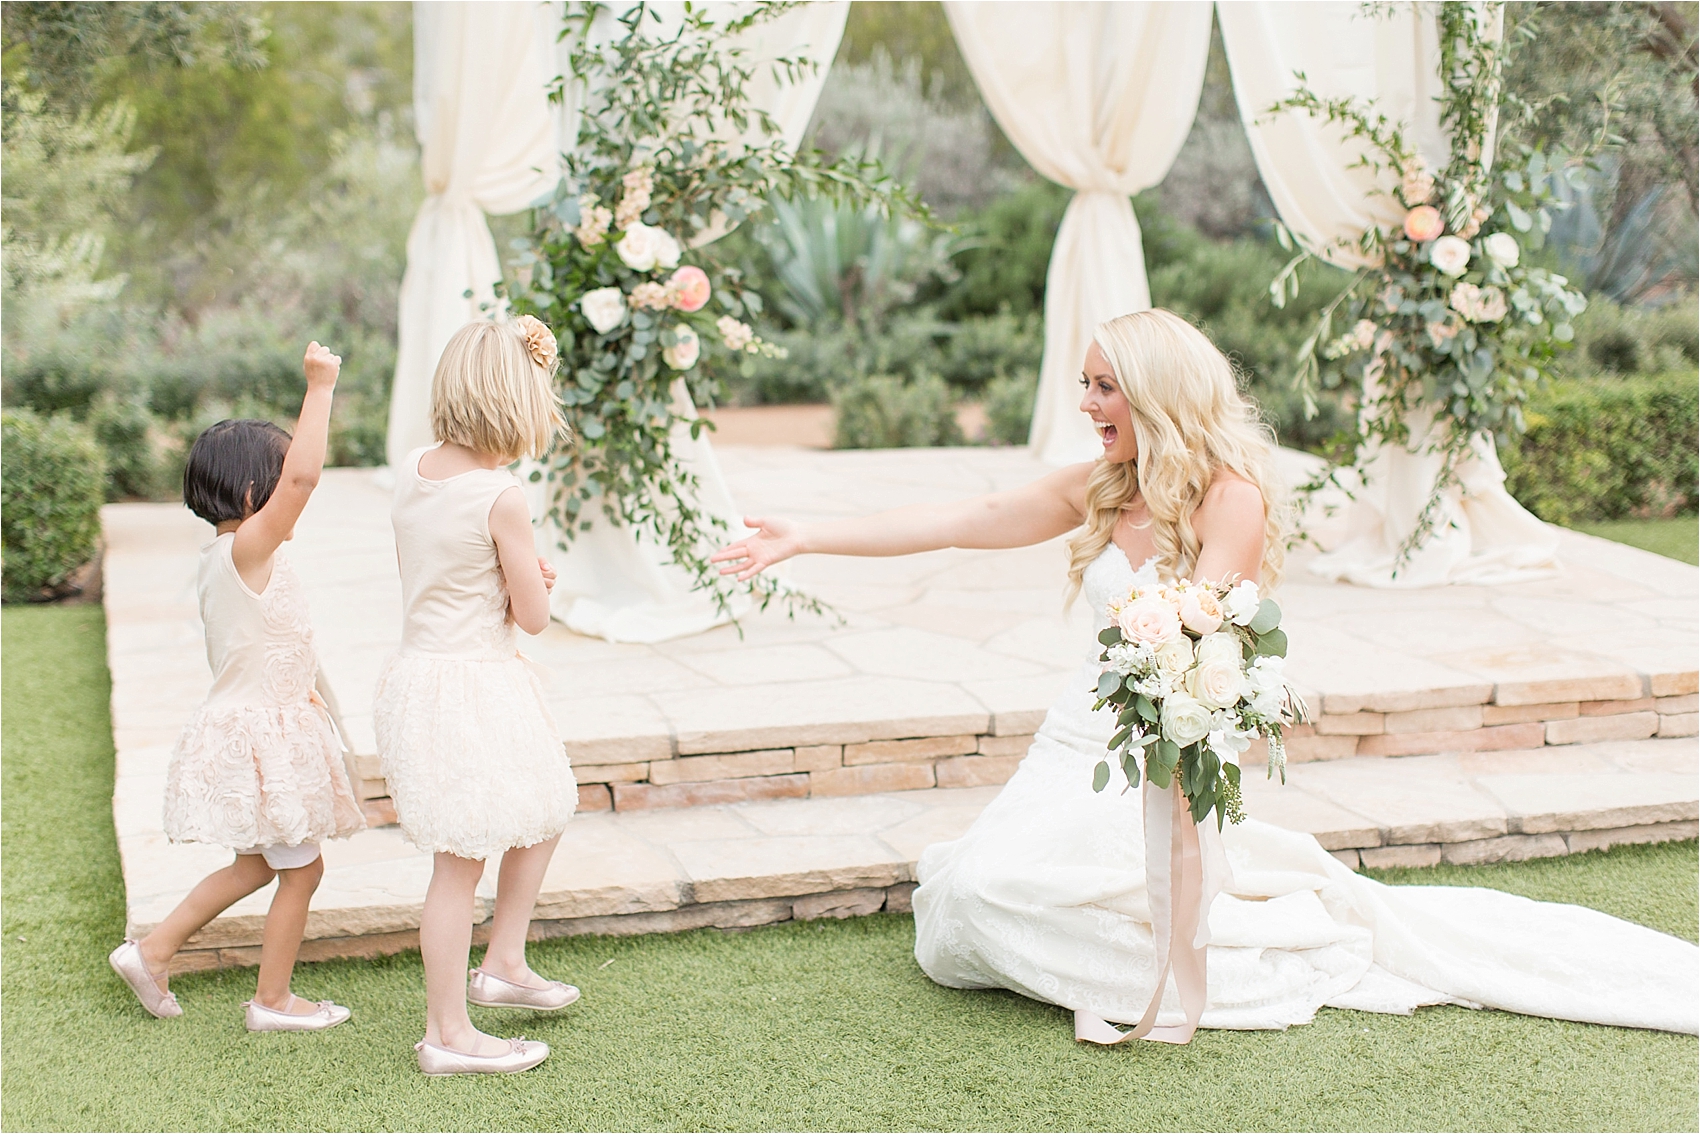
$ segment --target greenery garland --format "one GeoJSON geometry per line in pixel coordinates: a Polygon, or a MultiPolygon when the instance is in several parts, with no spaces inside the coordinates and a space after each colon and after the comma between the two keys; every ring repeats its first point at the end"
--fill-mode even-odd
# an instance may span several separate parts
{"type": "MultiPolygon", "coordinates": [[[[761,296],[745,287],[735,264],[716,256],[712,241],[762,210],[767,198],[825,197],[923,217],[926,209],[875,162],[789,150],[772,115],[751,104],[746,88],[758,66],[736,38],[796,6],[768,0],[729,18],[711,18],[705,6],[688,4],[671,33],[654,9],[639,3],[616,18],[624,33],[604,43],[590,34],[603,4],[571,4],[562,38],[571,41],[570,75],[557,78],[550,97],[559,103],[571,82],[584,101],[575,149],[563,156],[565,175],[555,191],[532,208],[532,226],[507,297],[513,314],[534,314],[556,332],[562,360],[557,385],[572,434],[530,476],[553,486],[548,513],[566,542],[590,528],[597,503],[609,522],[649,532],[726,614],[740,588],[752,592],[762,610],[777,596],[787,611],[827,612],[820,602],[760,576],[742,588],[724,580],[706,557],[730,536],[725,521],[700,507],[698,477],[673,453],[674,430],[685,425],[693,439],[712,426],[674,393],[679,379],[696,405],[712,405],[720,390],[715,366],[735,362],[739,353],[784,354],[755,335],[750,323],[762,310],[761,296]]],[[[789,83],[803,79],[816,65],[805,57],[780,57],[769,64],[789,83]]]]}
{"type": "MultiPolygon", "coordinates": [[[[1320,97],[1305,82],[1267,113],[1299,111],[1338,126],[1365,146],[1354,166],[1398,178],[1397,201],[1407,211],[1399,228],[1373,228],[1339,245],[1354,251],[1366,264],[1322,311],[1314,331],[1297,350],[1295,382],[1309,415],[1315,415],[1318,388],[1361,390],[1356,432],[1340,440],[1336,452],[1350,448],[1349,462],[1328,468],[1299,489],[1305,497],[1331,484],[1350,493],[1363,484],[1370,457],[1383,444],[1442,455],[1441,469],[1416,525],[1396,550],[1394,575],[1440,526],[1447,489],[1458,485],[1458,469],[1479,437],[1514,437],[1526,429],[1521,408],[1557,352],[1574,337],[1571,321],[1587,303],[1565,277],[1527,263],[1527,254],[1541,249],[1556,207],[1555,182],[1579,172],[1578,165],[1527,146],[1501,147],[1491,176],[1485,162],[1497,122],[1502,134],[1530,109],[1505,93],[1502,81],[1507,45],[1485,31],[1498,21],[1504,4],[1449,1],[1438,5],[1442,125],[1451,140],[1446,167],[1433,171],[1407,140],[1403,124],[1391,121],[1368,100],[1320,97]],[[1433,414],[1426,436],[1413,438],[1411,423],[1433,414]]],[[[1300,266],[1335,249],[1315,248],[1279,224],[1277,238],[1295,254],[1269,286],[1277,308],[1297,294],[1300,266]]],[[[1391,5],[1366,5],[1366,15],[1383,15],[1391,5]]]]}

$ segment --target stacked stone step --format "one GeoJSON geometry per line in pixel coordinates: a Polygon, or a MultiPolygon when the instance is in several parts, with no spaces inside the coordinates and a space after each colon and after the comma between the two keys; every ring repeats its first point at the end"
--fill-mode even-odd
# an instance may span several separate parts
{"type": "MultiPolygon", "coordinates": [[[[1043,713],[995,713],[982,731],[927,735],[921,721],[905,736],[903,722],[887,722],[888,738],[845,732],[827,744],[820,729],[801,729],[795,744],[739,748],[739,738],[706,734],[682,739],[651,736],[571,742],[566,745],[580,783],[580,811],[639,810],[1001,784],[1011,776],[1030,745],[1043,713]]],[[[1294,763],[1362,756],[1410,756],[1454,752],[1521,750],[1605,741],[1695,736],[1700,729],[1700,673],[1690,670],[1651,674],[1620,673],[1586,678],[1491,684],[1371,694],[1306,694],[1307,703],[1320,709],[1311,724],[1296,726],[1288,734],[1288,759],[1294,763]]],[[[373,826],[395,821],[375,757],[361,757],[359,789],[373,826]]],[[[1260,749],[1247,756],[1261,761],[1260,749]]]]}
{"type": "Polygon", "coordinates": [[[1507,683],[1366,696],[1326,694],[1309,698],[1322,709],[1311,724],[1295,727],[1289,736],[1288,759],[1297,762],[1364,756],[1405,756],[1452,752],[1512,750],[1604,741],[1693,736],[1700,732],[1700,675],[1691,670],[1647,675],[1626,673],[1585,679],[1507,683]]]}

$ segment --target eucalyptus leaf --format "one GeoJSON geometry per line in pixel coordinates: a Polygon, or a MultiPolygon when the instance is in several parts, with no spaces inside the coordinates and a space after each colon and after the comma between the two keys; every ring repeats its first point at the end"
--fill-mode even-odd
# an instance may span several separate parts
{"type": "Polygon", "coordinates": [[[1107,785],[1110,777],[1110,767],[1107,761],[1100,760],[1095,767],[1092,782],[1094,792],[1102,792],[1107,785]]]}
{"type": "Polygon", "coordinates": [[[1258,654],[1268,656],[1285,657],[1288,649],[1288,640],[1285,632],[1277,628],[1258,638],[1256,649],[1258,654]]]}
{"type": "Polygon", "coordinates": [[[1267,633],[1278,626],[1281,618],[1281,610],[1279,606],[1273,599],[1264,598],[1249,625],[1249,629],[1255,634],[1261,635],[1267,633]]]}

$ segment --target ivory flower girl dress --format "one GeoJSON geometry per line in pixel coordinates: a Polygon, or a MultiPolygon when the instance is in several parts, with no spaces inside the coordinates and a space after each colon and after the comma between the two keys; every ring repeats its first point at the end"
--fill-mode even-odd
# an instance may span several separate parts
{"type": "Polygon", "coordinates": [[[496,498],[520,482],[506,469],[474,469],[440,481],[426,479],[417,471],[426,447],[410,453],[398,476],[392,512],[403,591],[404,623],[402,646],[381,674],[373,707],[380,759],[404,834],[419,847],[478,861],[561,834],[577,806],[576,781],[538,680],[517,649],[517,629],[508,615],[508,594],[488,522],[496,498]]]}

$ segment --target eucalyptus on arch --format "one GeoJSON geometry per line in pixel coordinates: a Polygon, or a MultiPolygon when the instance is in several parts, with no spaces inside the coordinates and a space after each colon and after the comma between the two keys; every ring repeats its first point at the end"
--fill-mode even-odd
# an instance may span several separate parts
{"type": "Polygon", "coordinates": [[[724,520],[701,508],[699,478],[674,452],[675,432],[686,429],[693,440],[711,426],[686,404],[712,405],[721,389],[713,371],[744,353],[783,354],[757,336],[751,324],[762,312],[761,296],[746,287],[736,266],[717,254],[713,240],[760,213],[767,198],[828,197],[922,217],[927,210],[876,162],[790,149],[771,114],[753,104],[747,88],[761,66],[790,83],[806,77],[817,65],[802,55],[755,61],[738,37],[796,7],[786,0],[764,0],[717,19],[702,5],[686,3],[675,26],[642,2],[612,18],[618,33],[602,37],[611,9],[596,3],[570,4],[561,36],[570,46],[569,71],[551,85],[551,99],[560,103],[571,88],[582,104],[575,148],[563,156],[564,177],[553,192],[537,202],[507,299],[514,314],[535,314],[557,334],[562,362],[556,382],[571,432],[531,475],[552,485],[548,514],[567,543],[589,528],[597,508],[609,522],[652,534],[726,613],[737,590],[748,588],[762,610],[777,597],[788,613],[827,611],[819,601],[761,577],[743,585],[725,581],[706,557],[730,535],[724,520]]]}

